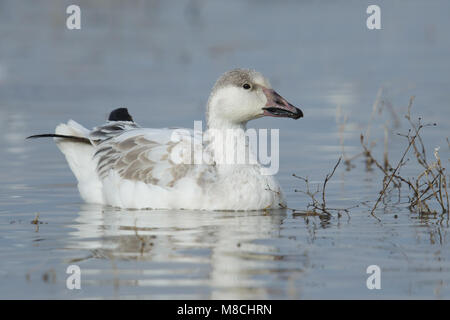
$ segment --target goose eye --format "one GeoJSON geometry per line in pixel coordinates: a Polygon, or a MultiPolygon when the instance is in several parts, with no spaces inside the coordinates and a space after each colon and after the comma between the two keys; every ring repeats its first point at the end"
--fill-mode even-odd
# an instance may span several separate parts
{"type": "Polygon", "coordinates": [[[246,82],[243,86],[243,88],[247,90],[251,88],[251,86],[247,83],[246,82]]]}

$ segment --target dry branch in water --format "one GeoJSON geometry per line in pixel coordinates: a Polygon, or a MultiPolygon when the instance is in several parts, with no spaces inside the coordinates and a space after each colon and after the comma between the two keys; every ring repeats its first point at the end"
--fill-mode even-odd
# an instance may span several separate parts
{"type": "MultiPolygon", "coordinates": [[[[408,121],[410,128],[407,134],[398,134],[406,138],[408,143],[395,167],[390,165],[388,153],[388,126],[384,125],[384,145],[383,162],[379,162],[373,154],[374,142],[369,140],[371,125],[380,103],[381,91],[379,91],[374,105],[369,123],[365,133],[360,135],[360,141],[363,151],[353,156],[347,156],[344,146],[344,134],[347,117],[343,116],[339,106],[337,117],[342,154],[347,170],[351,170],[354,167],[351,162],[361,156],[365,156],[366,170],[371,171],[373,166],[377,168],[383,173],[382,188],[377,199],[371,208],[370,214],[376,218],[375,212],[381,202],[385,203],[386,197],[397,189],[400,200],[402,186],[408,186],[410,193],[408,197],[408,207],[410,211],[425,214],[449,213],[449,203],[447,176],[439,155],[439,148],[434,149],[434,161],[430,162],[427,158],[427,150],[421,135],[423,129],[437,124],[423,124],[420,117],[416,124],[412,119],[411,112],[414,96],[410,98],[407,113],[405,117],[408,121]],[[408,163],[407,155],[412,153],[422,169],[412,177],[405,177],[400,174],[401,169],[408,163]]],[[[311,200],[306,210],[293,210],[295,214],[332,216],[331,212],[337,212],[339,217],[343,212],[349,215],[349,210],[360,205],[347,208],[328,208],[326,201],[326,188],[327,184],[334,174],[341,161],[340,157],[331,173],[326,175],[323,185],[318,184],[313,190],[308,179],[292,174],[296,178],[300,179],[305,183],[306,191],[300,190],[294,190],[308,196],[311,200]]],[[[390,103],[391,114],[396,115],[390,103]]],[[[450,141],[447,136],[446,140],[450,150],[450,141]]],[[[399,122],[395,117],[394,122],[399,122]]]]}
{"type": "Polygon", "coordinates": [[[434,152],[435,162],[429,163],[427,157],[426,147],[420,134],[423,128],[431,126],[436,126],[436,124],[423,124],[420,117],[417,123],[412,122],[411,109],[415,98],[411,96],[408,107],[408,111],[405,117],[408,121],[410,128],[407,134],[399,134],[407,139],[408,143],[397,165],[393,168],[388,164],[386,150],[384,157],[384,165],[381,165],[379,161],[374,157],[372,151],[368,148],[363,135],[361,135],[361,144],[364,150],[365,156],[384,174],[383,181],[383,187],[379,194],[379,196],[370,212],[372,216],[383,198],[392,190],[388,189],[391,184],[400,191],[402,183],[407,185],[412,192],[408,201],[410,211],[416,212],[424,214],[438,213],[438,210],[432,208],[438,207],[441,213],[449,213],[449,204],[446,174],[439,156],[439,148],[436,148],[434,152]],[[399,174],[400,169],[406,165],[407,161],[405,158],[412,149],[416,160],[422,166],[424,170],[419,172],[413,177],[404,177],[399,174]]]}
{"type": "Polygon", "coordinates": [[[305,183],[306,191],[296,189],[295,192],[299,192],[304,194],[308,196],[311,200],[307,207],[307,210],[303,210],[293,209],[293,214],[312,215],[320,215],[332,216],[332,212],[336,212],[341,217],[341,213],[345,213],[349,216],[349,210],[360,205],[347,208],[332,208],[327,206],[326,201],[326,191],[327,183],[330,181],[334,174],[341,161],[341,158],[339,158],[333,169],[331,173],[327,174],[324,181],[322,185],[318,184],[313,192],[308,178],[303,177],[293,174],[293,176],[301,180],[305,183]],[[321,198],[316,197],[320,194],[321,198]]]}

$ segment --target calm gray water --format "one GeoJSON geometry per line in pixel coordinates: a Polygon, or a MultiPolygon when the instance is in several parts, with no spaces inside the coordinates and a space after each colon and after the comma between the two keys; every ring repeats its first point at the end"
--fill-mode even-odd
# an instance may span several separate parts
{"type": "MultiPolygon", "coordinates": [[[[408,211],[404,204],[384,204],[376,211],[381,222],[370,216],[367,205],[352,209],[349,216],[323,218],[294,215],[290,210],[273,212],[129,211],[84,204],[79,197],[76,182],[63,157],[51,140],[25,141],[27,135],[53,131],[56,125],[71,118],[90,128],[104,121],[111,109],[125,105],[139,124],[150,127],[183,126],[193,128],[193,120],[202,120],[209,90],[220,73],[235,67],[251,67],[265,73],[279,93],[304,110],[305,118],[299,120],[267,118],[255,121],[251,126],[263,128],[280,128],[280,180],[291,208],[305,209],[310,199],[294,190],[305,186],[291,174],[306,176],[319,184],[342,154],[336,120],[338,105],[348,117],[345,133],[345,151],[350,155],[360,152],[359,134],[365,131],[379,88],[384,104],[391,104],[400,121],[398,125],[386,107],[372,124],[371,138],[378,139],[375,154],[382,156],[384,124],[388,120],[390,129],[389,152],[394,163],[405,147],[405,140],[395,134],[408,130],[403,118],[411,94],[416,96],[413,112],[439,125],[426,129],[423,136],[432,158],[432,150],[439,145],[443,163],[448,167],[449,151],[445,138],[449,136],[450,66],[449,1],[377,1],[382,11],[382,31],[366,29],[367,1],[299,1],[176,1],[79,1],[82,12],[82,30],[70,31],[65,26],[67,1],[0,1],[0,258],[0,298],[59,299],[87,298],[218,299],[401,298],[450,299],[449,215],[422,216],[408,211]],[[66,289],[66,268],[74,263],[81,268],[81,290],[66,289]],[[376,264],[381,268],[381,290],[366,289],[366,267],[376,264]],[[39,214],[40,225],[30,223],[39,214]]],[[[366,171],[361,157],[350,172],[341,165],[328,186],[327,199],[330,206],[348,207],[364,201],[375,201],[382,182],[378,171],[366,171]]],[[[405,173],[420,170],[412,158],[405,173]]],[[[408,201],[406,189],[401,202],[408,201]]]]}

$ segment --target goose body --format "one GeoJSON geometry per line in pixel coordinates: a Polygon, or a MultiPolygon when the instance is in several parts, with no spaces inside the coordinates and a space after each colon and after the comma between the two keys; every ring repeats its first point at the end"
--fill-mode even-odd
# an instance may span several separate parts
{"type": "MultiPolygon", "coordinates": [[[[190,129],[168,128],[159,129],[143,128],[136,124],[125,108],[114,110],[106,123],[89,130],[72,120],[65,124],[58,125],[53,136],[78,181],[78,188],[83,201],[124,208],[231,210],[253,210],[282,208],[286,205],[282,190],[274,175],[263,174],[261,165],[256,161],[231,164],[218,161],[218,144],[213,142],[212,132],[226,132],[231,129],[237,131],[237,136],[245,139],[246,122],[264,116],[290,117],[297,119],[303,115],[300,110],[291,105],[274,91],[268,82],[260,73],[245,69],[235,69],[224,74],[216,83],[210,95],[207,108],[207,130],[203,134],[190,129]]],[[[236,144],[223,142],[220,146],[221,153],[235,152],[236,144]]],[[[249,159],[254,157],[246,144],[249,159]]]]}

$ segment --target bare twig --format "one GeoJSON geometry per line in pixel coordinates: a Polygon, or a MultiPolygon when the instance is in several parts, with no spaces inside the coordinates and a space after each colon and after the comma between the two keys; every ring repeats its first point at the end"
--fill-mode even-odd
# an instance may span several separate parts
{"type": "Polygon", "coordinates": [[[420,134],[422,129],[429,126],[434,126],[437,124],[422,124],[420,117],[417,124],[412,121],[411,110],[414,99],[412,96],[408,106],[408,112],[405,117],[408,121],[411,127],[407,135],[398,134],[408,139],[408,145],[403,154],[395,169],[390,169],[385,160],[384,167],[373,157],[371,150],[369,150],[364,142],[364,138],[361,134],[361,144],[367,157],[384,173],[383,183],[383,187],[377,200],[371,211],[371,215],[374,216],[374,212],[382,199],[386,196],[388,188],[391,183],[398,187],[400,193],[401,182],[406,183],[413,192],[409,202],[409,207],[412,212],[416,210],[420,213],[435,213],[427,202],[428,201],[434,200],[436,204],[440,206],[443,213],[449,212],[449,205],[447,183],[445,172],[438,154],[438,147],[434,153],[437,162],[429,163],[426,156],[426,148],[423,140],[420,134]],[[405,157],[412,147],[416,160],[421,165],[425,169],[413,179],[403,177],[398,173],[400,168],[406,164],[405,157]]]}
{"type": "Polygon", "coordinates": [[[336,212],[339,218],[342,213],[346,213],[349,217],[349,210],[355,208],[359,206],[359,204],[346,208],[335,208],[327,207],[326,200],[326,188],[328,183],[333,176],[342,159],[343,158],[339,158],[337,162],[333,168],[332,172],[326,175],[325,179],[321,187],[320,187],[319,183],[313,192],[308,178],[306,178],[293,174],[293,176],[301,180],[305,183],[306,191],[296,189],[295,192],[299,192],[309,196],[312,202],[308,204],[307,209],[309,210],[294,210],[294,214],[299,214],[308,216],[315,215],[322,216],[320,215],[328,216],[332,216],[332,212],[336,212]],[[321,201],[318,201],[317,194],[321,193],[321,201]]]}
{"type": "MultiPolygon", "coordinates": [[[[348,171],[353,167],[350,162],[364,154],[367,170],[372,170],[372,164],[383,173],[383,186],[375,203],[370,207],[370,215],[380,220],[374,213],[382,201],[385,206],[391,203],[391,195],[393,190],[398,190],[398,199],[396,204],[405,204],[402,200],[402,186],[406,185],[411,193],[408,197],[408,207],[411,212],[417,212],[421,214],[437,214],[436,207],[443,213],[450,214],[447,177],[439,155],[439,147],[434,150],[435,161],[428,161],[426,147],[421,135],[422,129],[437,124],[423,124],[421,117],[415,123],[411,114],[414,96],[410,97],[406,118],[410,126],[408,134],[397,134],[406,138],[408,143],[394,169],[389,162],[388,148],[389,144],[389,120],[384,124],[384,147],[383,160],[379,161],[373,156],[374,141],[370,141],[371,126],[377,112],[382,110],[383,105],[387,105],[395,113],[392,104],[381,101],[382,90],[380,89],[377,94],[377,98],[373,105],[372,111],[365,134],[360,134],[360,141],[362,148],[362,152],[350,157],[346,154],[344,146],[344,136],[347,117],[342,115],[341,106],[338,107],[336,120],[339,127],[339,133],[343,159],[348,171]],[[403,176],[400,172],[402,167],[406,166],[409,160],[406,156],[413,150],[416,162],[424,168],[412,177],[403,176]]],[[[311,201],[307,207],[308,211],[293,210],[294,212],[307,215],[331,216],[331,212],[337,212],[339,217],[341,212],[349,214],[349,210],[360,205],[348,208],[331,208],[327,206],[326,189],[328,181],[332,178],[341,161],[341,157],[334,167],[331,173],[327,174],[322,185],[317,185],[316,189],[312,190],[308,179],[294,175],[305,183],[307,191],[299,190],[294,191],[303,193],[310,197],[311,201]],[[319,200],[317,194],[322,194],[319,200]]],[[[450,150],[450,141],[447,136],[446,140],[450,150]]]]}
{"type": "MultiPolygon", "coordinates": [[[[403,154],[401,158],[393,172],[389,177],[387,182],[380,193],[380,195],[377,200],[370,213],[373,217],[374,216],[374,212],[376,209],[386,190],[389,185],[393,179],[398,170],[402,164],[405,157],[415,140],[418,134],[417,132],[417,134],[413,136],[411,140],[403,154]]],[[[419,131],[421,128],[423,127],[419,127],[419,131]]]]}
{"type": "Polygon", "coordinates": [[[326,211],[326,201],[325,196],[326,186],[329,180],[331,179],[335,172],[341,161],[341,158],[339,158],[331,173],[326,175],[322,189],[322,206],[324,211],[326,211]]]}

